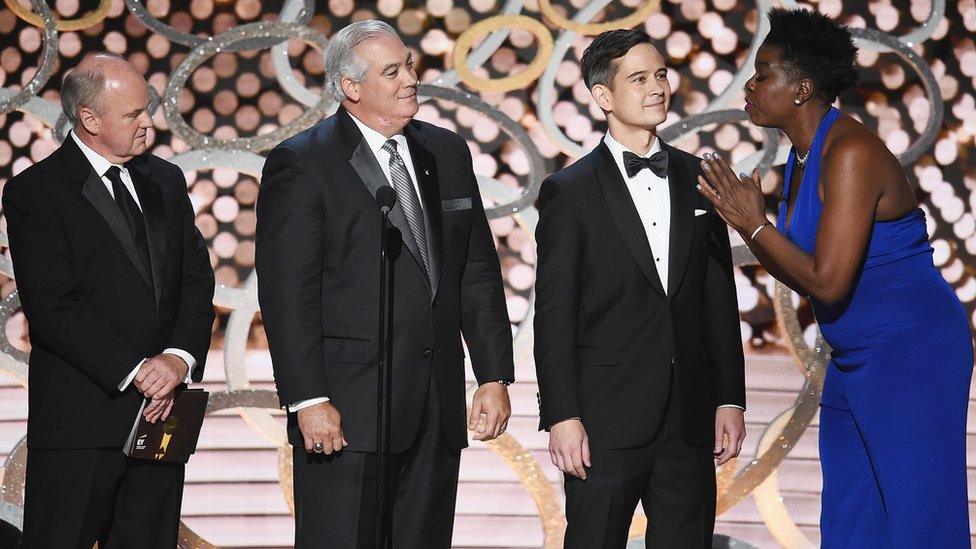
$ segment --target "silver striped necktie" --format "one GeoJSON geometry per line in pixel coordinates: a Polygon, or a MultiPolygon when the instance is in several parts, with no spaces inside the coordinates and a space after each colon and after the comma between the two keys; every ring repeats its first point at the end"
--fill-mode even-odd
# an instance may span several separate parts
{"type": "Polygon", "coordinates": [[[418,248],[426,271],[429,276],[430,268],[426,235],[424,213],[407,168],[397,150],[397,143],[394,139],[390,139],[383,145],[383,150],[390,154],[390,160],[389,164],[390,174],[399,204],[404,212],[410,228],[411,233],[418,248]]]}

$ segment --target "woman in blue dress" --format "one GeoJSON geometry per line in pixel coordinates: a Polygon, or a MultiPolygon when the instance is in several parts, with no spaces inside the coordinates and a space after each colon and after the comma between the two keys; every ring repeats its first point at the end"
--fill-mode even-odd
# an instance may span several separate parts
{"type": "Polygon", "coordinates": [[[821,543],[824,548],[970,548],[966,460],[966,420],[973,361],[972,338],[966,313],[954,292],[934,266],[923,211],[918,208],[914,191],[896,158],[873,131],[831,106],[839,93],[856,82],[856,50],[848,30],[819,14],[801,10],[772,10],[771,29],[756,57],[755,74],[746,85],[746,109],[755,125],[780,128],[793,143],[785,174],[785,189],[776,227],[767,222],[758,173],[736,175],[718,155],[705,155],[698,187],[772,275],[811,300],[819,327],[833,350],[821,401],[820,452],[824,480],[821,521],[821,543]]]}

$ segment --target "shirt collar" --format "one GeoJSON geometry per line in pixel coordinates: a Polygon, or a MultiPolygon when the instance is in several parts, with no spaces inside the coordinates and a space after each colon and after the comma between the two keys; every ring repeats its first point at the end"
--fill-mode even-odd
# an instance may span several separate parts
{"type": "Polygon", "coordinates": [[[72,129],[69,133],[91,165],[99,177],[103,177],[110,167],[115,166],[119,167],[123,172],[126,171],[124,166],[112,163],[83,142],[72,129]]]}
{"type": "MultiPolygon", "coordinates": [[[[613,138],[608,130],[604,138],[604,142],[610,150],[614,158],[620,160],[622,163],[623,153],[626,151],[638,154],[635,152],[630,150],[613,138]]],[[[637,154],[647,159],[648,158],[655,153],[661,151],[660,137],[659,139],[656,135],[650,149],[643,155],[637,154]]]]}
{"type": "MultiPolygon", "coordinates": [[[[348,113],[361,132],[366,142],[370,149],[375,155],[379,154],[386,142],[390,139],[368,126],[350,113],[348,113]]],[[[402,156],[407,150],[407,142],[405,137],[402,132],[391,137],[398,143],[398,151],[402,156]]]]}

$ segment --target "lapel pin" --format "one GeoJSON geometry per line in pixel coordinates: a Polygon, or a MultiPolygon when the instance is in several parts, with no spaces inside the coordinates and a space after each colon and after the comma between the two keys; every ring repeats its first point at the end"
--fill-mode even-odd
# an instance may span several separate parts
{"type": "Polygon", "coordinates": [[[424,174],[429,176],[430,174],[429,175],[429,170],[425,169],[424,172],[424,174]]]}

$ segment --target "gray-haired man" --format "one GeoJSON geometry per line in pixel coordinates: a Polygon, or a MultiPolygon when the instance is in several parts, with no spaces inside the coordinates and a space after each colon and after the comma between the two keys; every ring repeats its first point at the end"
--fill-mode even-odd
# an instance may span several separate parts
{"type": "Polygon", "coordinates": [[[327,88],[342,105],[335,115],[279,145],[268,155],[259,196],[256,265],[259,276],[259,295],[281,404],[288,409],[289,438],[294,447],[296,547],[375,547],[376,398],[377,394],[380,213],[373,196],[380,186],[394,186],[398,200],[389,217],[402,238],[393,273],[392,408],[390,479],[391,535],[395,547],[433,549],[450,547],[460,452],[467,444],[466,427],[476,429],[475,439],[488,440],[504,432],[511,409],[505,385],[514,378],[511,336],[497,257],[465,141],[452,132],[412,119],[418,109],[413,57],[390,26],[377,20],[351,24],[332,37],[326,53],[327,88]],[[463,332],[480,387],[465,421],[463,332]]]}

